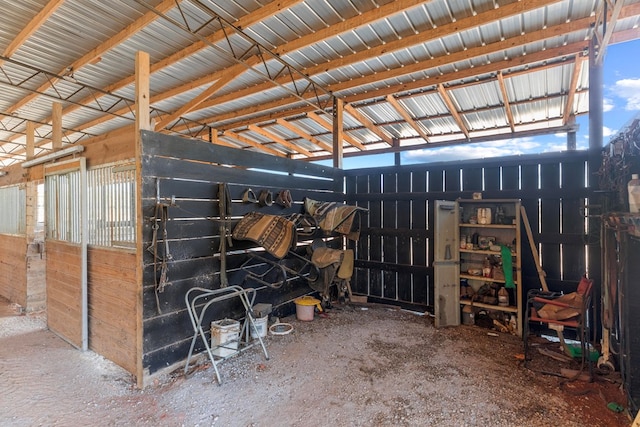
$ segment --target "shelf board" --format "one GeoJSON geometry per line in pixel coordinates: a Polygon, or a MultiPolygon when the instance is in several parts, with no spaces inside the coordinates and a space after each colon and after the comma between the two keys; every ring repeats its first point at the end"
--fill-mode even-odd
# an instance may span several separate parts
{"type": "MultiPolygon", "coordinates": [[[[504,283],[505,283],[505,280],[498,279],[494,278],[473,275],[460,273],[460,279],[466,279],[483,281],[487,282],[504,283]]],[[[517,284],[517,280],[513,282],[517,284]]]]}
{"type": "MultiPolygon", "coordinates": [[[[494,255],[501,256],[501,252],[499,251],[482,250],[478,250],[460,249],[460,252],[467,253],[481,254],[494,255]]],[[[516,255],[515,253],[511,253],[512,257],[515,257],[516,255]]]]}
{"type": "Polygon", "coordinates": [[[459,223],[460,227],[473,228],[482,228],[503,229],[515,229],[517,225],[509,224],[477,224],[463,223],[459,223]]]}
{"type": "Polygon", "coordinates": [[[504,306],[494,305],[477,302],[473,302],[469,300],[460,300],[460,305],[470,305],[476,307],[483,308],[500,311],[506,312],[517,313],[518,309],[514,306],[504,306]]]}

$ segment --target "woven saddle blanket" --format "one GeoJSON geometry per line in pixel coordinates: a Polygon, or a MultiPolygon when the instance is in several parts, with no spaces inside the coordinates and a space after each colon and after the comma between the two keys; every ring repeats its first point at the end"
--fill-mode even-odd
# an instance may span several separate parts
{"type": "Polygon", "coordinates": [[[323,202],[305,198],[304,205],[306,212],[315,218],[320,228],[326,233],[336,232],[345,235],[348,239],[356,241],[359,239],[360,229],[360,220],[358,214],[359,211],[366,211],[366,209],[356,206],[346,205],[333,202],[323,202]]]}
{"type": "Polygon", "coordinates": [[[232,233],[233,238],[239,240],[247,240],[252,241],[263,247],[270,254],[279,259],[283,258],[291,248],[294,248],[296,244],[296,233],[295,224],[290,220],[281,216],[264,214],[256,212],[250,212],[243,217],[235,227],[232,233]]]}

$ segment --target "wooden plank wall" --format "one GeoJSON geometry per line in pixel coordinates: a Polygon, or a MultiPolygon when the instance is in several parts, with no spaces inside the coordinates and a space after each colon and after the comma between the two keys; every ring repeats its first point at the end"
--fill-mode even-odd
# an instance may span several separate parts
{"type": "Polygon", "coordinates": [[[89,345],[90,349],[114,362],[133,374],[136,374],[136,301],[137,297],[136,268],[136,257],[135,252],[108,248],[88,247],[88,299],[89,321],[89,345]]]}
{"type": "Polygon", "coordinates": [[[48,328],[78,348],[82,346],[81,283],[81,255],[80,246],[64,242],[48,240],[47,245],[47,322],[48,328]]]}
{"type": "Polygon", "coordinates": [[[23,307],[27,307],[27,265],[26,261],[27,255],[27,242],[25,236],[19,236],[0,234],[0,273],[0,295],[10,301],[18,304],[23,307]]]}
{"type": "MultiPolygon", "coordinates": [[[[142,190],[144,266],[143,289],[143,367],[146,375],[184,360],[188,352],[193,332],[184,301],[185,292],[195,286],[213,289],[220,287],[220,260],[219,256],[220,230],[218,202],[218,183],[227,183],[232,201],[232,219],[229,225],[230,230],[244,214],[255,210],[263,213],[286,215],[303,211],[303,197],[325,201],[344,201],[342,171],[331,168],[245,150],[234,149],[199,141],[188,141],[175,137],[143,131],[142,190]],[[153,263],[152,229],[157,190],[162,201],[175,200],[175,206],[168,207],[167,240],[172,258],[167,267],[168,282],[163,292],[158,294],[159,308],[156,302],[155,281],[160,275],[160,268],[153,263]],[[290,189],[295,204],[287,209],[275,204],[269,207],[241,203],[242,193],[250,187],[257,197],[262,190],[270,190],[274,198],[281,189],[290,189]]],[[[272,303],[276,313],[291,307],[293,299],[311,291],[305,281],[290,281],[278,289],[267,287],[259,290],[256,301],[272,303]]],[[[247,257],[243,250],[256,246],[249,242],[233,240],[233,247],[228,248],[227,268],[230,285],[243,285],[244,272],[238,268],[247,257]]],[[[203,324],[232,314],[237,307],[237,301],[229,301],[209,313],[203,324]]],[[[159,253],[163,254],[162,230],[158,234],[159,253]]],[[[299,239],[301,252],[311,241],[299,239]]],[[[196,352],[204,349],[199,340],[196,352]]],[[[247,283],[243,286],[258,287],[256,283],[247,283]]]]}
{"type": "MultiPolygon", "coordinates": [[[[555,289],[571,289],[586,270],[596,279],[600,277],[599,220],[585,220],[583,206],[593,200],[594,194],[585,184],[588,157],[585,152],[568,153],[456,162],[345,171],[347,202],[369,208],[369,215],[364,218],[363,231],[356,248],[356,268],[353,291],[389,303],[428,308],[433,306],[433,235],[433,212],[435,200],[455,200],[459,198],[471,198],[473,192],[482,192],[485,199],[498,198],[520,198],[525,207],[533,229],[534,241],[541,245],[541,256],[549,285],[555,289]]],[[[540,287],[531,252],[525,239],[523,246],[523,271],[525,289],[540,287]]],[[[591,179],[593,186],[597,186],[597,179],[591,179]]]]}

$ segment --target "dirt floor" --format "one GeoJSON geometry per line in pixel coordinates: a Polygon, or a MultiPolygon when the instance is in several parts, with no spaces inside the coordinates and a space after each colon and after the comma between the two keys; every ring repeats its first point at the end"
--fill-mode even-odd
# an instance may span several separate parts
{"type": "MultiPolygon", "coordinates": [[[[595,382],[566,381],[558,377],[536,373],[523,367],[519,356],[522,352],[521,339],[507,334],[488,335],[488,330],[473,326],[466,326],[437,330],[428,316],[373,305],[336,308],[325,318],[317,317],[312,322],[301,322],[292,317],[280,319],[294,326],[292,334],[265,338],[270,357],[267,361],[258,346],[219,364],[223,385],[216,384],[213,369],[203,360],[186,378],[180,370],[157,379],[154,384],[142,391],[134,388],[132,378],[120,368],[92,352],[80,352],[47,330],[43,315],[18,315],[5,304],[0,310],[0,426],[70,426],[74,425],[111,426],[149,425],[154,426],[437,426],[625,426],[631,422],[626,412],[616,413],[606,407],[611,401],[624,406],[624,398],[614,375],[597,377],[595,382]]],[[[559,363],[539,354],[533,359],[546,369],[556,369],[559,363]]]]}

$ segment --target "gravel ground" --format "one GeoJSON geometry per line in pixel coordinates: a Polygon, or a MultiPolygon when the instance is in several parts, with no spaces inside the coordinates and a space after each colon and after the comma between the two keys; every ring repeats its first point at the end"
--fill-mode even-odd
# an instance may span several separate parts
{"type": "Polygon", "coordinates": [[[0,426],[140,425],[167,426],[314,426],[321,424],[340,426],[615,426],[629,425],[628,416],[607,410],[607,402],[622,402],[622,394],[615,383],[599,380],[593,383],[573,382],[563,385],[561,378],[535,373],[523,367],[517,357],[522,351],[522,342],[516,337],[505,334],[490,336],[484,328],[466,326],[436,330],[430,317],[374,305],[334,308],[327,317],[301,323],[293,317],[280,320],[294,326],[292,334],[265,338],[270,357],[267,361],[258,346],[219,364],[223,385],[216,384],[213,369],[203,360],[185,378],[181,369],[159,378],[145,390],[135,390],[131,376],[94,352],[79,352],[45,329],[44,315],[8,315],[0,311],[0,426]]]}

